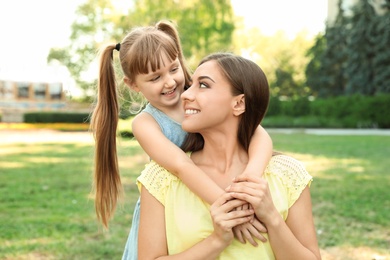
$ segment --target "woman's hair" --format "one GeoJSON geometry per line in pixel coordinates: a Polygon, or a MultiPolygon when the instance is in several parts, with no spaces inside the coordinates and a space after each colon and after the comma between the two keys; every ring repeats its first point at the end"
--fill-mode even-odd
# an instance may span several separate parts
{"type": "Polygon", "coordinates": [[[96,105],[91,117],[91,123],[90,128],[94,135],[95,141],[94,176],[95,208],[98,220],[100,220],[106,228],[110,219],[114,214],[118,199],[121,197],[123,191],[119,172],[116,146],[117,128],[119,117],[119,110],[118,93],[113,62],[113,51],[119,49],[119,56],[122,69],[124,75],[133,81],[138,74],[145,74],[149,72],[149,66],[154,71],[158,70],[162,65],[162,56],[165,55],[172,61],[178,58],[182,66],[185,78],[185,84],[189,85],[190,73],[185,63],[179,36],[176,28],[172,23],[165,21],[161,21],[154,26],[142,27],[138,27],[132,30],[123,40],[120,44],[111,44],[104,47],[100,52],[100,62],[96,105]]]}
{"type": "MultiPolygon", "coordinates": [[[[216,61],[223,74],[230,84],[230,89],[233,95],[234,96],[244,94],[245,104],[245,111],[242,115],[238,127],[238,132],[237,137],[239,142],[246,151],[248,150],[251,139],[256,129],[261,122],[265,115],[269,104],[269,87],[267,79],[261,68],[254,62],[239,56],[229,53],[214,53],[204,58],[199,65],[212,60],[216,61]]],[[[191,133],[188,136],[182,147],[185,152],[201,150],[203,148],[204,142],[203,137],[198,133],[191,133]]]]}

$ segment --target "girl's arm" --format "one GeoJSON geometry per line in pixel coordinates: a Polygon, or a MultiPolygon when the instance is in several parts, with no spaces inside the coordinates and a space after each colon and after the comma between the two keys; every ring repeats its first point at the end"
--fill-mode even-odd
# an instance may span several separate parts
{"type": "MultiPolygon", "coordinates": [[[[267,165],[272,156],[273,149],[273,145],[272,140],[269,135],[261,125],[259,125],[256,130],[251,140],[248,153],[249,155],[249,161],[242,175],[247,175],[262,176],[267,165]]],[[[267,232],[267,231],[263,224],[259,222],[255,217],[250,223],[246,223],[242,225],[234,227],[233,230],[236,238],[242,243],[249,241],[252,245],[257,246],[257,242],[253,239],[256,238],[263,242],[267,242],[265,238],[261,233],[267,232]]],[[[250,206],[247,204],[237,209],[237,210],[244,209],[248,209],[250,206]]]]}
{"type": "Polygon", "coordinates": [[[264,128],[260,124],[256,130],[251,140],[249,147],[249,161],[243,173],[244,174],[254,174],[259,175],[257,174],[263,175],[264,172],[272,156],[273,150],[273,143],[271,138],[264,128]]]}
{"type": "Polygon", "coordinates": [[[183,181],[189,189],[211,205],[224,191],[203,171],[193,163],[189,156],[167,138],[163,133],[159,125],[149,113],[139,113],[134,119],[132,123],[132,132],[143,149],[150,157],[152,159],[183,181]]]}

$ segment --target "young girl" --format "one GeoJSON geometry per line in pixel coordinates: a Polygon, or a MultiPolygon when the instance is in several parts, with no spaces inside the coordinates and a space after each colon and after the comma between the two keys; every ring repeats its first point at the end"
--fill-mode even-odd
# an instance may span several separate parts
{"type": "MultiPolygon", "coordinates": [[[[97,102],[92,117],[91,126],[95,139],[95,170],[94,177],[95,199],[95,207],[98,219],[107,227],[109,220],[114,214],[118,198],[122,192],[122,187],[119,173],[116,146],[116,136],[119,108],[113,63],[113,51],[118,49],[121,64],[124,75],[124,81],[132,90],[142,93],[148,103],[144,110],[135,117],[132,124],[133,134],[149,157],[178,177],[196,194],[209,204],[213,203],[224,191],[217,185],[198,167],[190,159],[180,148],[186,136],[181,127],[181,123],[184,118],[184,110],[182,106],[180,96],[184,90],[185,86],[189,86],[190,74],[185,64],[179,37],[176,28],[169,22],[161,21],[153,27],[141,27],[133,29],[123,40],[120,44],[106,46],[101,53],[97,102]]],[[[259,174],[259,168],[263,172],[272,154],[272,141],[265,130],[259,125],[251,141],[249,152],[250,160],[243,174],[259,174]]],[[[251,222],[234,230],[236,237],[244,244],[246,239],[255,246],[252,236],[264,241],[264,237],[259,233],[266,231],[260,222],[254,218],[251,222]]],[[[137,243],[140,201],[138,201],[134,211],[132,226],[123,258],[128,259],[137,259],[137,243]]]]}

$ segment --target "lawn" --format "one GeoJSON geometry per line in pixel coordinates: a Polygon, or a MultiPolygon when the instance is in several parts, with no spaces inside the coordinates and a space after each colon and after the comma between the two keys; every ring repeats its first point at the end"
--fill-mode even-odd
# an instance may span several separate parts
{"type": "MultiPolygon", "coordinates": [[[[0,143],[0,259],[120,259],[131,223],[133,207],[138,197],[138,193],[134,181],[148,159],[135,141],[127,139],[119,139],[120,167],[125,190],[124,202],[118,209],[108,231],[104,230],[96,221],[92,197],[90,196],[92,172],[93,144],[86,142],[32,143],[24,144],[20,143],[4,144],[0,143]]],[[[299,134],[271,134],[275,149],[291,155],[302,161],[314,178],[312,188],[313,209],[318,236],[324,259],[373,259],[376,255],[390,257],[390,159],[390,136],[322,136],[299,134]]]]}

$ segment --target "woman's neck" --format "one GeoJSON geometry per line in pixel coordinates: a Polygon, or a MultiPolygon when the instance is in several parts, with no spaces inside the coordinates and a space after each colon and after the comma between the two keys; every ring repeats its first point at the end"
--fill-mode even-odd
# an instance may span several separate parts
{"type": "Polygon", "coordinates": [[[210,136],[206,135],[203,135],[205,142],[204,148],[200,151],[193,153],[191,157],[196,165],[203,169],[213,180],[223,188],[230,184],[232,179],[243,172],[248,162],[248,154],[237,141],[236,135],[232,136],[231,134],[222,134],[214,134],[210,136]]]}

